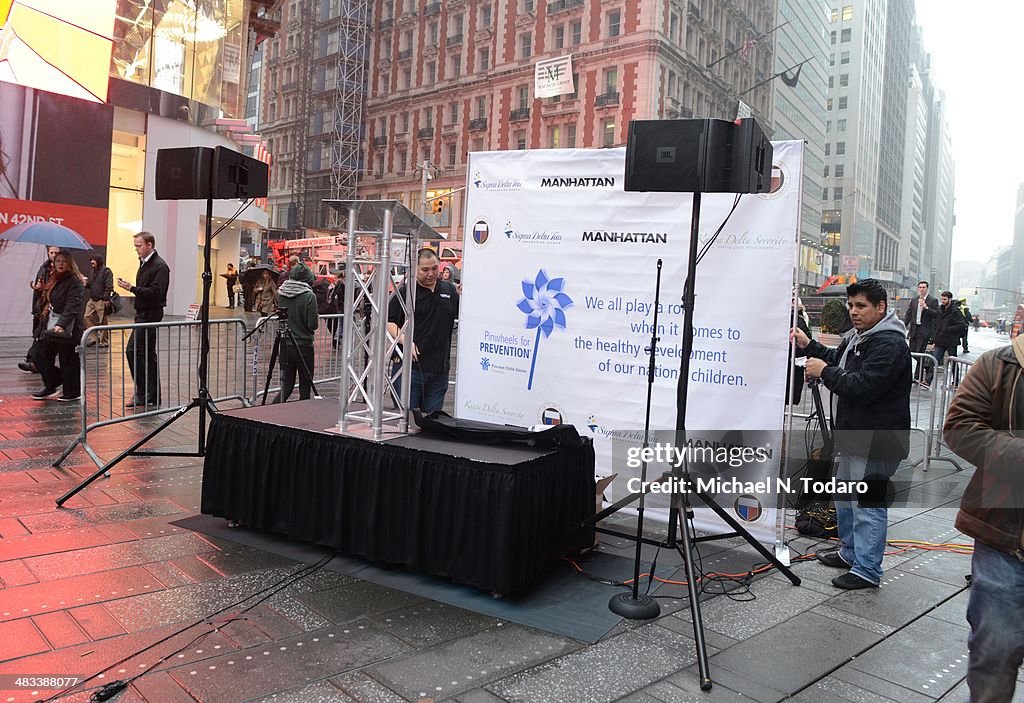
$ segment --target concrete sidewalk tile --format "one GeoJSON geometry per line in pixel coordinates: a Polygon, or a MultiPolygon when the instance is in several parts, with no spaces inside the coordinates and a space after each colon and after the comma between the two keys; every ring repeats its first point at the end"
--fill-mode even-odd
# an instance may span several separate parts
{"type": "Polygon", "coordinates": [[[841,592],[837,589],[837,595],[828,601],[826,605],[893,627],[898,628],[931,609],[938,602],[956,593],[958,589],[954,586],[893,569],[885,574],[880,588],[841,592]]]}
{"type": "Polygon", "coordinates": [[[24,618],[0,624],[0,662],[6,661],[42,652],[50,651],[51,648],[30,618],[24,618]]]}
{"type": "Polygon", "coordinates": [[[353,699],[346,695],[328,680],[292,688],[250,701],[249,703],[356,703],[353,699]]]}
{"type": "Polygon", "coordinates": [[[72,552],[85,548],[110,544],[110,540],[99,531],[91,528],[79,528],[73,530],[18,536],[3,539],[0,543],[0,562],[15,559],[20,559],[58,553],[72,552]]]}
{"type": "Polygon", "coordinates": [[[381,683],[373,679],[361,671],[356,671],[333,677],[329,681],[353,700],[362,703],[404,703],[404,699],[396,693],[381,683]]]}
{"type": "Polygon", "coordinates": [[[35,616],[32,619],[54,650],[83,643],[89,641],[88,635],[66,611],[59,611],[35,616]]]}
{"type": "MultiPolygon", "coordinates": [[[[367,673],[404,697],[414,701],[421,698],[444,699],[452,697],[551,658],[575,649],[574,641],[514,625],[500,625],[485,631],[410,654],[372,667],[367,673]]],[[[487,686],[501,697],[510,698],[503,693],[487,686]]]]}
{"type": "Polygon", "coordinates": [[[0,538],[7,540],[13,537],[30,534],[29,530],[16,518],[4,518],[0,520],[0,538]]]}
{"type": "MultiPolygon", "coordinates": [[[[770,687],[761,682],[756,682],[732,671],[717,666],[714,656],[709,661],[709,673],[713,683],[712,696],[706,700],[714,700],[714,691],[728,691],[730,696],[734,693],[742,696],[742,700],[753,701],[760,703],[775,703],[785,698],[786,694],[770,687]]],[[[696,695],[709,695],[701,690],[698,665],[694,664],[683,671],[669,676],[666,680],[677,687],[696,695]]],[[[732,700],[728,695],[722,700],[732,700]]]]}
{"type": "Polygon", "coordinates": [[[868,694],[880,695],[888,699],[896,700],[900,703],[929,703],[932,698],[876,676],[856,669],[847,664],[835,671],[829,678],[849,684],[856,690],[860,690],[868,694]]]}
{"type": "Polygon", "coordinates": [[[421,648],[472,634],[496,625],[500,620],[442,603],[427,601],[372,616],[371,620],[390,633],[416,647],[421,648]]]}
{"type": "Polygon", "coordinates": [[[687,666],[696,659],[693,640],[654,624],[645,626],[530,669],[512,675],[486,687],[508,701],[536,703],[563,703],[612,701],[641,689],[687,666]]]}
{"type": "Polygon", "coordinates": [[[0,563],[0,582],[7,588],[29,584],[37,583],[38,579],[34,575],[21,560],[17,560],[0,563]]]}
{"type": "Polygon", "coordinates": [[[94,640],[98,640],[124,634],[128,631],[120,626],[103,605],[96,604],[75,608],[69,611],[79,626],[94,640]]]}

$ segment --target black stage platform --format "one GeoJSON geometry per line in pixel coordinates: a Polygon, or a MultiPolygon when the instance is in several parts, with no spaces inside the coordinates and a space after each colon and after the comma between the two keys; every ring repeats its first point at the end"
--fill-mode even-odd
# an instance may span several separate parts
{"type": "Polygon", "coordinates": [[[577,448],[539,449],[516,445],[496,446],[464,443],[420,433],[377,442],[329,431],[338,422],[338,400],[322,399],[222,412],[212,417],[203,472],[202,512],[296,539],[337,548],[343,552],[468,584],[499,594],[510,594],[542,573],[546,559],[565,551],[577,551],[593,542],[593,530],[570,530],[595,510],[594,451],[589,443],[577,448]]]}

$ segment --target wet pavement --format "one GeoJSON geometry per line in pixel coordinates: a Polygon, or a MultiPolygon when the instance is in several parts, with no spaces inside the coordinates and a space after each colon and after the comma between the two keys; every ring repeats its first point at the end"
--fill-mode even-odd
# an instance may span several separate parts
{"type": "MultiPolygon", "coordinates": [[[[703,610],[714,690],[700,691],[689,608],[682,585],[661,586],[662,615],[654,621],[621,623],[594,645],[486,616],[323,570],[291,583],[288,578],[304,565],[284,557],[185,530],[172,523],[198,513],[203,460],[189,457],[131,457],[58,510],[53,500],[95,470],[80,448],[58,469],[49,465],[79,432],[78,405],[30,400],[39,378],[15,369],[28,340],[0,339],[0,679],[0,703],[43,699],[50,691],[31,680],[104,674],[85,688],[139,675],[115,701],[460,701],[464,703],[626,701],[673,703],[677,701],[963,701],[967,651],[966,590],[970,556],[948,552],[890,549],[883,587],[873,591],[841,592],[829,584],[836,572],[810,560],[792,566],[804,582],[798,588],[771,570],[727,596],[706,592],[703,610]],[[279,582],[282,587],[258,602],[249,596],[279,582]]],[[[952,525],[965,476],[941,462],[927,473],[908,467],[900,472],[915,481],[915,503],[891,510],[889,539],[967,543],[952,525]]],[[[762,559],[735,539],[700,546],[704,572],[741,573],[762,559]]],[[[91,431],[90,442],[102,456],[111,457],[161,420],[149,417],[91,431]]],[[[193,414],[154,439],[151,446],[172,450],[195,449],[197,428],[193,414]]],[[[633,545],[615,537],[602,540],[603,552],[632,557],[633,545]]],[[[662,552],[658,567],[681,581],[678,555],[662,552]]],[[[790,547],[802,554],[819,544],[793,533],[790,547]]],[[[86,701],[89,693],[80,691],[60,700],[86,701]]],[[[611,520],[629,528],[628,517],[611,520]]]]}

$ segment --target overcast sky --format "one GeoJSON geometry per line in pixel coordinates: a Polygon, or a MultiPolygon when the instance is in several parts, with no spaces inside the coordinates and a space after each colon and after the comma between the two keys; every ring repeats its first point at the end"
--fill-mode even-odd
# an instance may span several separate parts
{"type": "Polygon", "coordinates": [[[923,28],[925,45],[932,56],[936,86],[946,93],[956,172],[956,225],[954,231],[952,260],[985,260],[999,246],[1012,244],[1015,205],[1018,186],[1024,179],[1024,136],[1019,125],[1024,116],[1024,91],[1020,79],[1024,18],[1024,3],[1020,0],[988,0],[967,4],[959,0],[916,0],[918,24],[923,28]]]}

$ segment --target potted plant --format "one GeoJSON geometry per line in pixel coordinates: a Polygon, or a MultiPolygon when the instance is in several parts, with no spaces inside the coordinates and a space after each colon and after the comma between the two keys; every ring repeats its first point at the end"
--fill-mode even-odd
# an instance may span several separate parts
{"type": "Polygon", "coordinates": [[[819,342],[827,346],[837,347],[841,339],[839,331],[846,320],[847,312],[845,299],[835,298],[825,302],[821,312],[819,342]]]}

